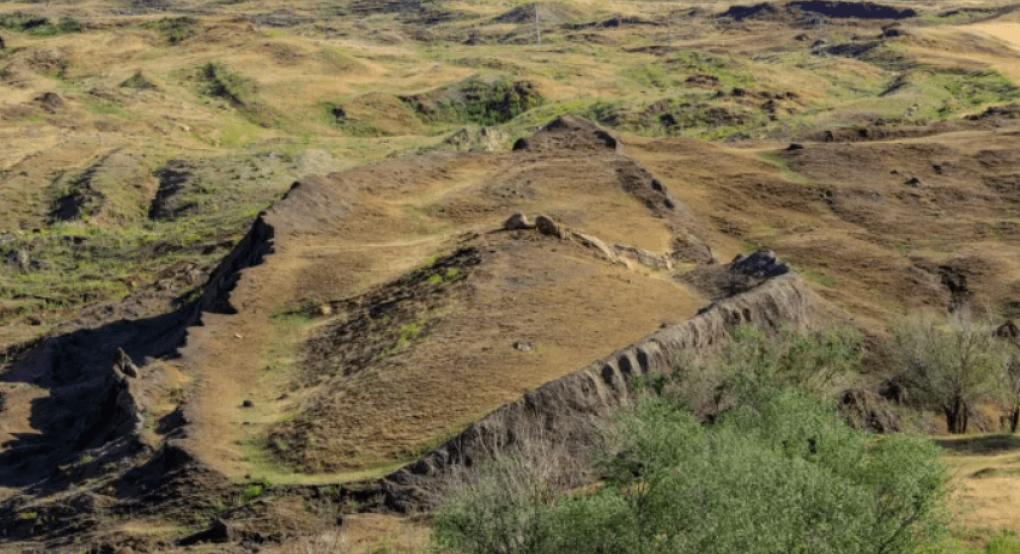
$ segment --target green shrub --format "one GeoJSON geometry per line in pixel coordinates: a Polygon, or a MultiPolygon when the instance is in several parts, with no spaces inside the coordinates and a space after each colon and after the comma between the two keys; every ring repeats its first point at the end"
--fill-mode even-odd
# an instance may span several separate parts
{"type": "Polygon", "coordinates": [[[747,406],[726,413],[711,425],[704,425],[674,399],[650,396],[620,420],[615,434],[617,446],[598,465],[603,471],[606,486],[594,494],[552,497],[544,484],[506,472],[507,462],[495,462],[475,483],[456,494],[439,511],[434,522],[438,540],[445,546],[464,553],[556,553],[565,552],[705,554],[869,553],[876,554],[910,554],[923,540],[938,539],[944,526],[939,518],[945,471],[936,445],[922,438],[896,435],[878,439],[845,426],[837,417],[833,408],[789,389],[764,399],[757,410],[747,406]]]}
{"type": "Polygon", "coordinates": [[[63,16],[55,23],[45,17],[23,12],[15,12],[6,14],[0,14],[0,28],[23,32],[37,36],[49,36],[82,32],[82,27],[79,21],[69,16],[63,16]]]}
{"type": "Polygon", "coordinates": [[[965,433],[968,426],[968,414],[971,406],[1002,391],[1003,377],[1007,374],[1012,347],[994,336],[994,327],[988,322],[974,320],[958,315],[944,323],[929,317],[906,318],[897,323],[889,346],[901,378],[908,386],[912,397],[923,404],[944,413],[949,433],[965,433]]]}
{"type": "Polygon", "coordinates": [[[264,493],[264,486],[261,484],[249,484],[243,489],[241,497],[241,501],[244,505],[259,497],[264,493]]]}
{"type": "Polygon", "coordinates": [[[490,461],[480,468],[478,478],[450,497],[444,506],[436,515],[435,524],[441,542],[453,549],[469,554],[502,554],[547,552],[550,545],[555,542],[558,530],[552,521],[557,511],[551,506],[557,494],[537,473],[522,467],[515,458],[509,457],[490,461]]]}
{"type": "Polygon", "coordinates": [[[168,43],[172,45],[176,44],[193,37],[197,34],[198,20],[192,17],[181,17],[165,18],[144,24],[145,28],[152,29],[160,32],[168,43]]]}
{"type": "Polygon", "coordinates": [[[67,16],[62,16],[56,25],[57,33],[64,34],[76,33],[81,32],[82,28],[80,22],[74,18],[67,16]]]}
{"type": "Polygon", "coordinates": [[[649,380],[654,392],[674,397],[697,414],[711,414],[734,404],[756,404],[760,397],[767,397],[788,386],[818,396],[828,395],[838,379],[856,370],[860,362],[860,333],[854,328],[843,326],[831,326],[804,335],[784,327],[770,335],[748,325],[742,325],[733,330],[729,341],[710,359],[682,357],[670,375],[653,376],[649,380]]]}
{"type": "Polygon", "coordinates": [[[810,395],[826,390],[834,378],[853,369],[860,360],[859,334],[851,329],[835,327],[803,335],[784,329],[770,336],[747,326],[736,329],[731,342],[708,362],[685,363],[671,376],[643,377],[649,393],[592,442],[603,445],[593,464],[601,477],[601,489],[583,494],[553,495],[542,462],[523,463],[516,456],[505,456],[483,465],[477,478],[447,497],[435,518],[436,537],[444,547],[469,554],[495,553],[550,554],[564,552],[706,554],[755,553],[907,554],[943,538],[946,471],[937,446],[927,438],[902,435],[876,437],[846,426],[834,406],[810,395]],[[712,374],[703,390],[728,398],[706,424],[690,410],[690,397],[683,393],[703,371],[712,374]]]}
{"type": "Polygon", "coordinates": [[[1003,532],[996,536],[986,545],[986,554],[1020,554],[1020,540],[1012,533],[1003,532]]]}

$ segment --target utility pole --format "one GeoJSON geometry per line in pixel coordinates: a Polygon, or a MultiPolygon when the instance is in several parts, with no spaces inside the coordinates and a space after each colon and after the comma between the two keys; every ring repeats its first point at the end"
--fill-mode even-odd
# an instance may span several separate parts
{"type": "Polygon", "coordinates": [[[536,0],[534,6],[535,23],[536,43],[539,47],[541,44],[541,30],[540,23],[539,6],[539,2],[536,0]]]}
{"type": "Polygon", "coordinates": [[[669,9],[668,0],[667,0],[666,5],[667,3],[666,23],[667,29],[667,48],[666,52],[667,56],[671,53],[672,47],[672,37],[671,16],[671,12],[669,9]]]}

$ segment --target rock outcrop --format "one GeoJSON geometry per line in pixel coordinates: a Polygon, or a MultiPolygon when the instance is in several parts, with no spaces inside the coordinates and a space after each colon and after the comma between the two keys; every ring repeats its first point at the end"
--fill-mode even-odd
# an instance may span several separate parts
{"type": "Polygon", "coordinates": [[[845,389],[841,394],[838,406],[840,414],[850,427],[865,430],[869,432],[882,434],[902,431],[902,427],[898,416],[887,406],[887,402],[877,394],[862,388],[845,389]]]}

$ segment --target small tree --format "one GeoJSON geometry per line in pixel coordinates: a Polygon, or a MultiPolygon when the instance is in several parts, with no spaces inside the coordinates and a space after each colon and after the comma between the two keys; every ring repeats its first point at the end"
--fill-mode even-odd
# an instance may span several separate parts
{"type": "Polygon", "coordinates": [[[967,432],[968,412],[974,404],[993,395],[1009,365],[1010,354],[1008,344],[994,337],[994,326],[963,315],[956,315],[944,325],[930,317],[906,318],[897,324],[891,342],[894,359],[901,376],[922,403],[941,411],[946,417],[948,432],[956,434],[967,432]]]}
{"type": "Polygon", "coordinates": [[[729,342],[706,360],[682,354],[671,374],[663,378],[665,384],[656,391],[675,397],[699,415],[712,415],[730,406],[743,403],[756,404],[762,396],[766,397],[780,389],[790,387],[821,397],[829,396],[840,379],[858,369],[861,357],[861,334],[850,326],[829,326],[804,334],[785,327],[768,334],[750,325],[741,325],[733,330],[729,342]]]}

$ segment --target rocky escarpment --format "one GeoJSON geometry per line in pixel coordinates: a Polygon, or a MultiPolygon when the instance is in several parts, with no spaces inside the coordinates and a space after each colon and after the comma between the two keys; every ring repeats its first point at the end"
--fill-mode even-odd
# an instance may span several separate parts
{"type": "Polygon", "coordinates": [[[774,329],[781,325],[805,327],[817,317],[816,297],[790,268],[776,259],[770,252],[759,252],[747,257],[739,257],[727,267],[733,273],[752,272],[745,281],[751,287],[710,305],[685,323],[666,327],[638,342],[563,378],[555,380],[488,414],[441,447],[371,486],[360,494],[383,494],[387,508],[402,510],[427,507],[452,474],[482,457],[504,450],[525,440],[551,443],[574,454],[581,454],[591,442],[599,420],[633,399],[633,381],[636,376],[671,371],[677,356],[684,351],[707,351],[726,340],[729,330],[744,322],[765,329],[774,329]]]}
{"type": "MultiPolygon", "coordinates": [[[[260,218],[249,232],[211,275],[200,298],[171,313],[148,318],[116,321],[90,328],[88,318],[68,324],[73,330],[44,339],[23,351],[1,376],[0,380],[48,389],[47,395],[32,401],[29,417],[37,433],[20,435],[4,444],[0,456],[0,487],[23,488],[30,493],[0,500],[0,540],[53,539],[58,541],[97,524],[96,511],[139,513],[176,503],[188,508],[201,503],[227,484],[224,477],[204,466],[171,440],[161,446],[144,437],[144,409],[158,395],[167,394],[166,374],[143,364],[154,358],[171,357],[185,341],[189,327],[200,324],[203,312],[235,313],[228,299],[243,269],[259,263],[273,247],[273,229],[260,218]],[[102,497],[109,507],[88,501],[69,512],[65,508],[67,491],[82,490],[100,474],[112,485],[102,497]],[[37,514],[31,520],[24,514],[37,514]]],[[[169,437],[185,423],[163,418],[154,431],[169,437]]]]}

